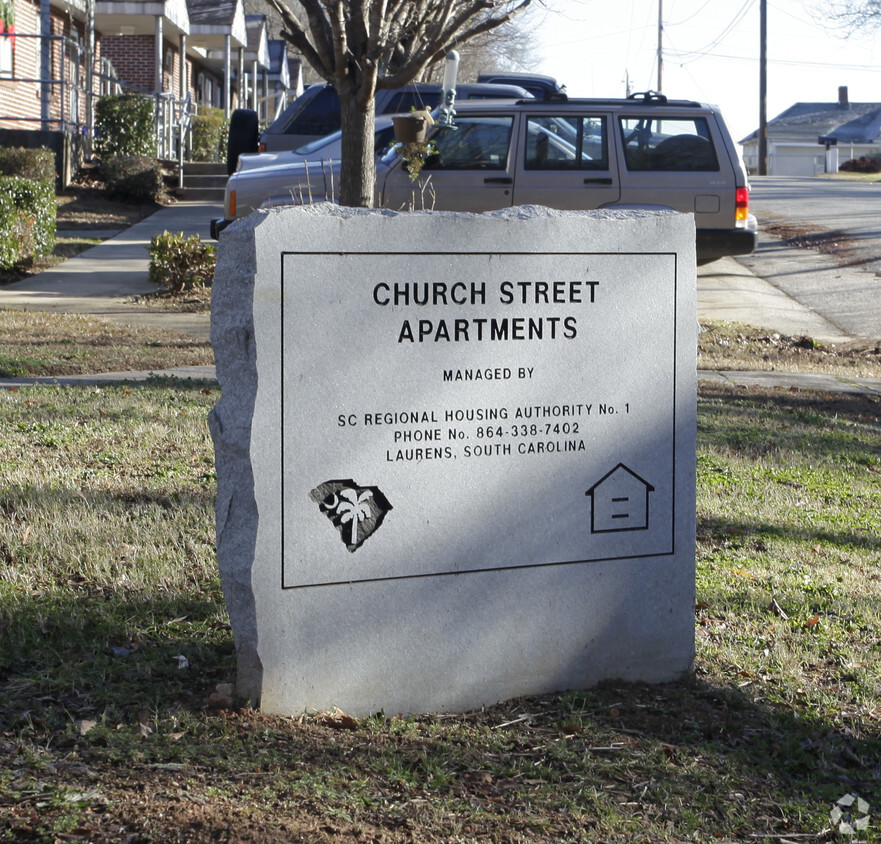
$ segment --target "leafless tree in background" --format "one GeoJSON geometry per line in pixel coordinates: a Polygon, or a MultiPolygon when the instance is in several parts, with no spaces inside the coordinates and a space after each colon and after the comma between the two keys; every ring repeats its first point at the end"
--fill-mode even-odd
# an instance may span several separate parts
{"type": "Polygon", "coordinates": [[[834,0],[830,5],[826,4],[821,6],[813,4],[811,11],[815,19],[825,25],[831,20],[846,38],[851,35],[863,34],[881,27],[881,0],[834,0]]]}
{"type": "MultiPolygon", "coordinates": [[[[539,6],[531,6],[516,18],[493,31],[474,38],[456,48],[460,55],[459,80],[465,82],[474,81],[480,73],[495,71],[527,71],[535,54],[535,32],[544,10],[539,6]]],[[[421,77],[421,81],[441,82],[444,71],[444,61],[440,60],[427,67],[421,77]]]]}

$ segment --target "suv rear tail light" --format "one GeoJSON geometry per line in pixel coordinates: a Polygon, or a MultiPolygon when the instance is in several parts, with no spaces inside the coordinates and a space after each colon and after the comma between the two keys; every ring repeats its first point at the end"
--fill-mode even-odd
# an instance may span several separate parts
{"type": "Polygon", "coordinates": [[[749,189],[746,187],[740,187],[736,189],[735,200],[735,219],[737,223],[744,223],[748,220],[749,212],[749,189]]]}

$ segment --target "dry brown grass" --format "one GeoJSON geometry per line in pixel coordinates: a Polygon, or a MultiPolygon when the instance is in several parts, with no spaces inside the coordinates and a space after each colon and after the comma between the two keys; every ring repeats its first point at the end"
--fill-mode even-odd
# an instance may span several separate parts
{"type": "Polygon", "coordinates": [[[108,372],[151,371],[180,366],[213,365],[213,350],[207,341],[153,328],[142,328],[119,324],[89,315],[69,315],[9,310],[0,310],[0,376],[8,377],[76,375],[108,372]]]}

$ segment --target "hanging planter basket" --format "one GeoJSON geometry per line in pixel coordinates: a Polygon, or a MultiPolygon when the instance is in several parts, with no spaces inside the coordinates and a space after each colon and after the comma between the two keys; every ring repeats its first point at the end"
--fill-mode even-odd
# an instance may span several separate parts
{"type": "Polygon", "coordinates": [[[424,142],[430,125],[433,121],[430,115],[426,112],[414,112],[409,114],[393,115],[393,122],[395,139],[403,144],[424,142]]]}

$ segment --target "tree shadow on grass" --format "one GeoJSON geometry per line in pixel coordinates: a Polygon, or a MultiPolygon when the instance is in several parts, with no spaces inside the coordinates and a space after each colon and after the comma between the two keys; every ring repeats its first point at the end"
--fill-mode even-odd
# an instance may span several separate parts
{"type": "Polygon", "coordinates": [[[158,707],[166,710],[182,704],[200,706],[218,683],[229,682],[234,675],[234,645],[218,587],[176,593],[160,589],[148,596],[126,591],[73,583],[61,594],[39,593],[25,598],[0,594],[0,616],[6,629],[0,650],[0,722],[35,714],[54,729],[63,731],[72,716],[111,714],[113,718],[140,707],[158,707]]]}
{"type": "Polygon", "coordinates": [[[741,388],[715,383],[702,383],[698,402],[699,443],[737,451],[742,457],[760,459],[766,454],[789,451],[805,460],[829,460],[836,464],[850,459],[860,464],[881,462],[877,445],[881,436],[881,396],[779,389],[741,388]]]}
{"type": "Polygon", "coordinates": [[[100,711],[126,706],[126,701],[146,695],[157,705],[169,705],[233,677],[232,639],[214,559],[213,521],[214,485],[197,486],[189,476],[179,481],[162,473],[163,465],[143,469],[156,474],[116,482],[115,490],[7,486],[0,494],[0,516],[5,521],[0,540],[0,610],[0,714],[44,709],[64,721],[66,712],[100,711]]]}

